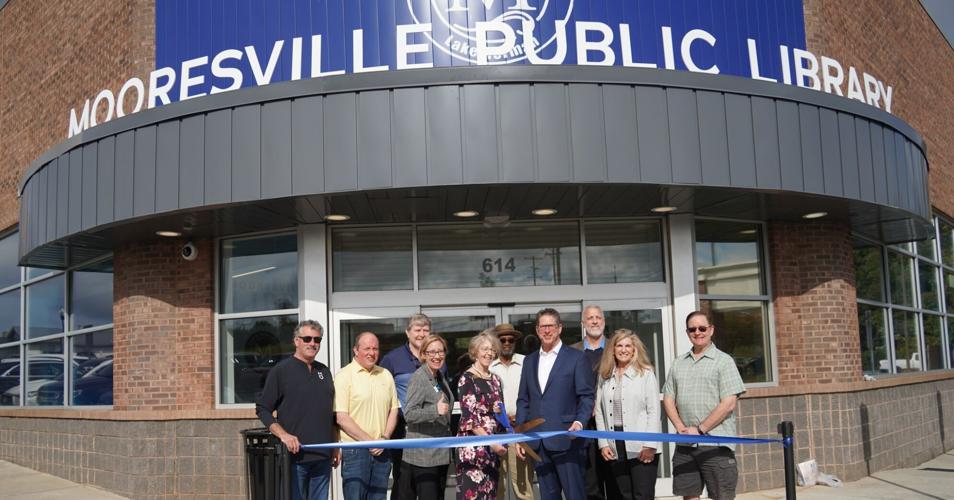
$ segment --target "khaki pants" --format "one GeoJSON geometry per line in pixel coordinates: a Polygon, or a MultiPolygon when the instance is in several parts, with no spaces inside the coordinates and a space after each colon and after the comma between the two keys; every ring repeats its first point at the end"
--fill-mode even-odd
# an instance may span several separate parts
{"type": "Polygon", "coordinates": [[[507,490],[513,488],[515,498],[522,500],[534,500],[532,483],[533,479],[533,462],[529,459],[525,461],[518,459],[516,451],[516,445],[510,445],[506,457],[501,457],[501,465],[497,491],[497,496],[498,500],[502,500],[507,498],[507,490]]]}

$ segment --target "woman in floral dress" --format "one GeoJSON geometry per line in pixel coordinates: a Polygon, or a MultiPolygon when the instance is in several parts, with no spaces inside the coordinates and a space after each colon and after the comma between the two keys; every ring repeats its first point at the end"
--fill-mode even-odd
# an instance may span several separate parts
{"type": "MultiPolygon", "coordinates": [[[[474,337],[471,341],[468,352],[474,363],[459,379],[458,386],[461,414],[458,436],[481,435],[493,434],[502,431],[494,415],[503,396],[500,382],[496,375],[491,374],[490,365],[501,348],[499,342],[493,334],[486,331],[474,337]]],[[[495,500],[497,496],[497,482],[499,466],[499,457],[506,455],[507,451],[506,447],[497,444],[489,446],[467,447],[458,448],[457,477],[457,499],[462,500],[473,500],[478,499],[495,500]]]]}

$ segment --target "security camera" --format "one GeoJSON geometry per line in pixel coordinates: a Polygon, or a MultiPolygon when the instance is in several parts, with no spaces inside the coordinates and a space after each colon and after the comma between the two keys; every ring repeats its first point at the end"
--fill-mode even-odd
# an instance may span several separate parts
{"type": "Polygon", "coordinates": [[[191,242],[188,242],[181,248],[180,253],[183,259],[188,261],[192,261],[196,259],[198,255],[198,250],[195,244],[191,242]]]}

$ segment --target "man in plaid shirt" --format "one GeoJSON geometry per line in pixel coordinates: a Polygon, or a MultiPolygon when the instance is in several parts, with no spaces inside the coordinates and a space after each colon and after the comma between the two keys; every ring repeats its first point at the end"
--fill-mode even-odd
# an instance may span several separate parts
{"type": "MultiPolygon", "coordinates": [[[[675,360],[663,388],[663,405],[669,419],[680,434],[714,435],[736,437],[736,427],[734,412],[738,398],[745,390],[741,377],[732,357],[716,348],[712,341],[715,330],[705,312],[696,311],[689,314],[686,320],[687,333],[693,349],[675,360]]],[[[735,498],[738,475],[733,443],[721,443],[717,445],[677,445],[673,458],[673,492],[687,500],[699,499],[705,485],[711,499],[726,500],[735,498]]]]}

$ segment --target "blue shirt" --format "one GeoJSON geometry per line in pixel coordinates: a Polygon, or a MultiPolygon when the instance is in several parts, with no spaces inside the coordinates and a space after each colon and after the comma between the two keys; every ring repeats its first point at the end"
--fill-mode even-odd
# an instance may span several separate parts
{"type": "MultiPolygon", "coordinates": [[[[421,362],[417,357],[413,355],[407,343],[402,346],[394,349],[385,355],[379,365],[389,371],[393,376],[396,387],[399,400],[403,409],[406,404],[406,399],[408,383],[416,370],[421,366],[421,362]]],[[[440,372],[446,376],[446,362],[441,368],[440,372]]]]}

